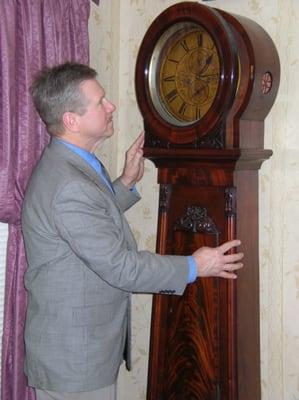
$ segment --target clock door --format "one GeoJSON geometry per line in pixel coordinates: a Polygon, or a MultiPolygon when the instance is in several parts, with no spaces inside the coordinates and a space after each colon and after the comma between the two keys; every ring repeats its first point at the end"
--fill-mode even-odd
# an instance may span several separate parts
{"type": "MultiPolygon", "coordinates": [[[[155,331],[151,344],[151,370],[149,374],[149,384],[151,391],[148,395],[148,400],[216,400],[229,398],[228,392],[234,390],[228,386],[232,372],[232,354],[227,354],[234,344],[228,342],[232,337],[228,329],[232,329],[231,320],[234,312],[232,299],[230,294],[234,284],[218,278],[202,278],[187,287],[183,296],[155,296],[153,307],[153,318],[152,325],[155,331]],[[152,374],[155,370],[160,372],[152,374]]],[[[161,185],[158,245],[158,251],[165,254],[190,255],[198,248],[204,246],[216,247],[231,237],[234,224],[234,218],[229,205],[234,194],[234,189],[226,189],[222,187],[210,187],[175,185],[161,185]]]]}

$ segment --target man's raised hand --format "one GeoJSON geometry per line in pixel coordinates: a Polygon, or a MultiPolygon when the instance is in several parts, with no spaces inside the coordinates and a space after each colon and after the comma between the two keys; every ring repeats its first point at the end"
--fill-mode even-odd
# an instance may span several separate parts
{"type": "Polygon", "coordinates": [[[143,154],[144,136],[144,132],[142,132],[133,143],[126,153],[125,166],[124,164],[123,172],[120,178],[123,184],[129,188],[132,188],[142,177],[144,173],[144,161],[143,154]]]}

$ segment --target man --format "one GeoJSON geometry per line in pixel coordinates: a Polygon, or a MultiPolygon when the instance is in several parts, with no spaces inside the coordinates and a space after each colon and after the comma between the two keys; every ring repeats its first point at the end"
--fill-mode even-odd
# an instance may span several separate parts
{"type": "Polygon", "coordinates": [[[224,255],[227,251],[241,243],[233,241],[216,248],[200,248],[189,258],[182,256],[164,256],[137,250],[135,241],[123,213],[140,199],[133,186],[142,178],[144,169],[143,150],[143,133],[138,137],[126,154],[126,160],[122,175],[111,184],[104,168],[93,153],[102,142],[113,135],[113,114],[115,107],[105,96],[105,92],[96,79],[96,71],[84,65],[68,63],[41,72],[32,85],[31,91],[35,106],[52,137],[51,143],[45,150],[32,176],[25,195],[22,218],[22,225],[28,262],[28,269],[25,276],[25,284],[28,291],[28,307],[25,331],[26,355],[25,369],[30,385],[37,389],[37,400],[93,400],[116,399],[115,384],[125,348],[129,358],[130,320],[130,292],[147,292],[158,293],[166,290],[181,295],[188,283],[194,281],[197,276],[217,276],[227,278],[236,278],[234,271],[241,267],[242,254],[224,255]]]}

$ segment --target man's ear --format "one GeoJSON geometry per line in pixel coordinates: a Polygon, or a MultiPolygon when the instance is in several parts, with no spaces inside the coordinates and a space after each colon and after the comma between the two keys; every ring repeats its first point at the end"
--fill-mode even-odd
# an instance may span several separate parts
{"type": "Polygon", "coordinates": [[[77,132],[78,130],[78,117],[75,113],[71,112],[65,112],[62,117],[63,124],[65,128],[66,131],[73,132],[77,132]]]}

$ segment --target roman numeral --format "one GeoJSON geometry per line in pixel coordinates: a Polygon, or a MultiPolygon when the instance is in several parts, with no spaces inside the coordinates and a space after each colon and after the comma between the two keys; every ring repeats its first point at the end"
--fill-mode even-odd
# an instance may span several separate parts
{"type": "Polygon", "coordinates": [[[175,76],[173,75],[171,76],[165,77],[162,79],[166,82],[174,82],[175,80],[175,76]]]}
{"type": "Polygon", "coordinates": [[[200,108],[198,107],[196,107],[195,112],[196,118],[197,120],[200,119],[200,108]]]}
{"type": "Polygon", "coordinates": [[[181,47],[182,46],[186,53],[189,52],[189,48],[187,43],[186,40],[182,40],[180,43],[181,47]]]}
{"type": "Polygon", "coordinates": [[[213,54],[212,54],[207,58],[206,63],[208,66],[210,64],[213,58],[213,54]]]}
{"type": "Polygon", "coordinates": [[[197,35],[197,45],[198,47],[202,47],[203,45],[203,37],[202,32],[199,32],[197,35]]]}
{"type": "Polygon", "coordinates": [[[167,101],[171,103],[178,95],[178,93],[176,89],[173,90],[166,95],[166,97],[167,101]]]}
{"type": "Polygon", "coordinates": [[[176,60],[171,58],[168,58],[167,60],[174,63],[178,64],[180,62],[176,60]]]}
{"type": "Polygon", "coordinates": [[[183,102],[180,108],[179,109],[179,114],[184,115],[186,111],[187,107],[187,103],[183,102]]]}

